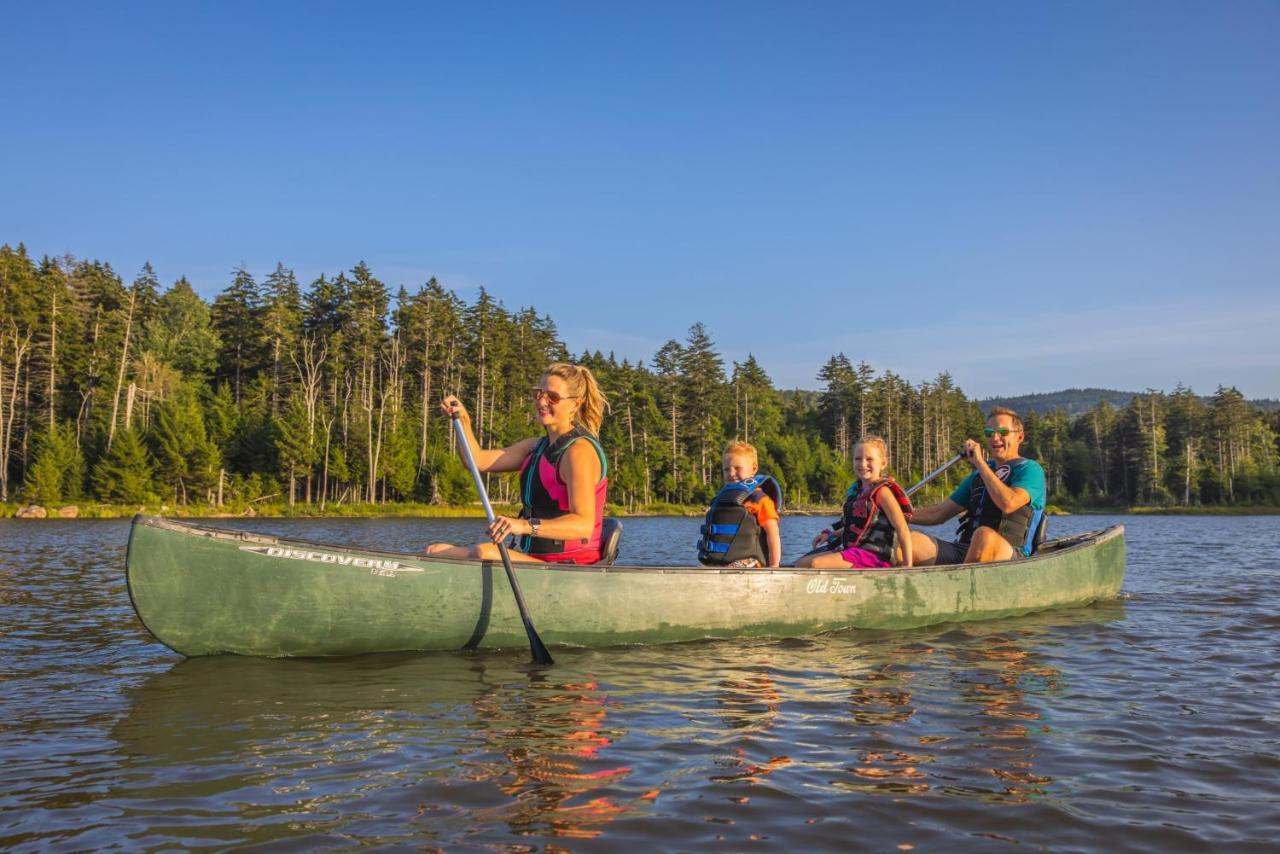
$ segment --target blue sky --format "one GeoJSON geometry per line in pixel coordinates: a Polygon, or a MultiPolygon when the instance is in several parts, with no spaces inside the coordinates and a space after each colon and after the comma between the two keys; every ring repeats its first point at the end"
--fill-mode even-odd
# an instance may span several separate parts
{"type": "Polygon", "coordinates": [[[779,386],[816,388],[818,367],[837,351],[920,382],[945,369],[974,397],[1092,386],[1132,389],[1233,384],[1250,396],[1280,396],[1280,3],[1232,2],[725,3],[5,4],[0,42],[0,242],[25,242],[31,252],[103,258],[129,279],[149,259],[166,285],[183,274],[211,298],[242,263],[261,278],[281,260],[304,281],[366,261],[389,285],[415,288],[432,274],[470,301],[482,284],[510,308],[532,305],[554,317],[571,351],[597,348],[640,360],[702,320],[728,361],[754,352],[779,386]]]}

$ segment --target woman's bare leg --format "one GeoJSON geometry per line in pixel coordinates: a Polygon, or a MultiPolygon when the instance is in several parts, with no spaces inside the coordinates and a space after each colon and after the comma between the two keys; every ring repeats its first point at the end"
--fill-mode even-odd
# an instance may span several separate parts
{"type": "Polygon", "coordinates": [[[446,543],[432,543],[426,549],[427,555],[454,558],[464,558],[473,557],[470,548],[446,543]]]}
{"type": "MultiPolygon", "coordinates": [[[[432,543],[426,549],[427,555],[454,558],[493,561],[501,561],[501,555],[496,545],[491,541],[486,540],[469,547],[460,546],[447,543],[432,543]]],[[[508,548],[508,553],[512,561],[519,562],[542,563],[537,559],[517,550],[508,548]]]]}

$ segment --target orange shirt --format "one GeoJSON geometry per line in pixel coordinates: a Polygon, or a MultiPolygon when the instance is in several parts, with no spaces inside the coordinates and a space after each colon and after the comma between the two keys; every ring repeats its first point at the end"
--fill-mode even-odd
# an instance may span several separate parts
{"type": "Polygon", "coordinates": [[[762,495],[758,502],[749,500],[743,503],[743,507],[755,516],[758,524],[762,527],[769,521],[777,521],[780,517],[775,504],[768,495],[762,495]]]}

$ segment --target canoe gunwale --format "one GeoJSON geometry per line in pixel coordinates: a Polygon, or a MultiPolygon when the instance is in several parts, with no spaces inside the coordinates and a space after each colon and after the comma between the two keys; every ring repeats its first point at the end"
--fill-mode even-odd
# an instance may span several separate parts
{"type": "MultiPolygon", "coordinates": [[[[821,569],[787,566],[763,568],[744,568],[656,565],[551,564],[528,562],[515,562],[516,569],[577,573],[629,573],[640,572],[652,574],[686,573],[731,575],[772,573],[778,574],[831,575],[848,574],[866,578],[870,575],[931,573],[1037,563],[1052,560],[1064,554],[1091,547],[1124,535],[1124,525],[1113,525],[1106,528],[1048,541],[1032,557],[982,564],[947,564],[930,566],[847,569],[821,569]]],[[[137,514],[133,519],[133,526],[143,525],[184,534],[256,544],[318,548],[341,553],[379,556],[424,562],[454,565],[480,566],[493,562],[464,558],[453,558],[414,552],[403,552],[284,538],[258,532],[194,524],[166,517],[137,514]]]]}

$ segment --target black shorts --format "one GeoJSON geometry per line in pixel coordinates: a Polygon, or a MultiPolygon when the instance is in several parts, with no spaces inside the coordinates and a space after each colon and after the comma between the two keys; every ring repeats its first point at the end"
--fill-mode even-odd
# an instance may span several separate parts
{"type": "Polygon", "coordinates": [[[968,550],[968,544],[951,541],[943,540],[930,536],[934,543],[936,551],[935,565],[963,564],[968,550]]]}

